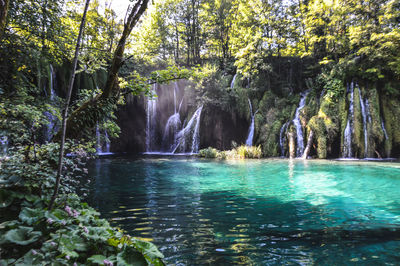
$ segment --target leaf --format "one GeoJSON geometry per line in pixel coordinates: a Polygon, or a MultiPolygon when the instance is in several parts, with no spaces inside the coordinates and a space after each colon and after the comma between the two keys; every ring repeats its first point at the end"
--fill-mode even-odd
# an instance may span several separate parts
{"type": "Polygon", "coordinates": [[[114,247],[118,247],[118,246],[120,242],[118,239],[113,238],[109,238],[107,241],[107,244],[114,247]]]}
{"type": "Polygon", "coordinates": [[[80,251],[86,251],[87,249],[87,247],[85,241],[80,237],[76,235],[69,236],[67,235],[63,235],[60,240],[60,245],[71,251],[75,250],[80,251]]]}
{"type": "Polygon", "coordinates": [[[5,178],[7,179],[0,178],[0,184],[3,185],[14,185],[18,183],[20,180],[21,182],[21,178],[15,175],[12,175],[12,176],[5,178]]]}
{"type": "Polygon", "coordinates": [[[131,246],[125,246],[121,252],[117,254],[117,263],[119,266],[130,265],[139,266],[143,265],[143,266],[147,265],[147,263],[145,257],[133,247],[131,246]]]}
{"type": "Polygon", "coordinates": [[[161,253],[153,243],[137,239],[134,239],[134,244],[137,249],[152,260],[159,258],[164,258],[163,254],[161,253]]]}
{"type": "Polygon", "coordinates": [[[4,208],[10,206],[14,199],[14,196],[12,192],[4,189],[1,189],[0,192],[0,208],[4,208]]]}
{"type": "Polygon", "coordinates": [[[25,208],[20,212],[19,216],[20,220],[28,224],[29,225],[31,225],[40,220],[44,215],[44,211],[40,209],[37,209],[25,208]]]}
{"type": "Polygon", "coordinates": [[[102,265],[104,265],[104,262],[102,262],[108,258],[103,255],[94,255],[87,259],[88,262],[95,263],[102,265]]]}
{"type": "Polygon", "coordinates": [[[27,245],[32,243],[39,239],[39,238],[42,234],[41,232],[37,231],[33,231],[33,227],[22,227],[8,231],[5,235],[5,240],[10,241],[8,242],[14,243],[20,245],[27,245]]]}

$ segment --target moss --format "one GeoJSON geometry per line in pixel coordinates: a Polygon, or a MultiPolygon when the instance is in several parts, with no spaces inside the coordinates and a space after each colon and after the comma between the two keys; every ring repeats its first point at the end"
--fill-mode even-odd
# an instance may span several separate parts
{"type": "Polygon", "coordinates": [[[261,130],[261,139],[263,155],[269,157],[274,157],[279,156],[280,153],[279,148],[279,135],[280,129],[282,125],[283,124],[278,121],[274,121],[273,123],[269,124],[264,124],[261,130]]]}
{"type": "Polygon", "coordinates": [[[257,113],[255,116],[254,134],[254,137],[255,143],[260,143],[260,137],[259,137],[264,118],[261,113],[257,113]]]}
{"type": "Polygon", "coordinates": [[[392,146],[395,147],[400,147],[400,120],[399,122],[400,116],[400,103],[395,99],[391,98],[390,100],[386,102],[389,108],[389,113],[387,116],[390,122],[391,126],[392,146]]]}
{"type": "Polygon", "coordinates": [[[393,145],[393,133],[394,121],[392,112],[391,112],[387,97],[386,96],[382,96],[381,104],[383,116],[383,118],[385,122],[385,128],[387,132],[388,138],[389,139],[385,141],[385,152],[388,157],[390,158],[393,145]]]}
{"type": "Polygon", "coordinates": [[[327,156],[327,132],[324,118],[319,116],[315,116],[310,119],[310,120],[308,124],[308,127],[314,131],[315,138],[317,139],[317,155],[319,159],[325,159],[327,156]]]}
{"type": "Polygon", "coordinates": [[[366,94],[369,104],[369,110],[371,119],[368,123],[368,130],[369,134],[368,157],[373,157],[375,150],[378,150],[380,146],[384,143],[385,139],[384,133],[381,124],[381,115],[379,101],[379,96],[377,91],[375,87],[370,88],[366,94]]]}
{"type": "Polygon", "coordinates": [[[321,136],[320,135],[317,139],[317,157],[320,159],[326,159],[327,157],[327,139],[325,137],[321,136]]]}

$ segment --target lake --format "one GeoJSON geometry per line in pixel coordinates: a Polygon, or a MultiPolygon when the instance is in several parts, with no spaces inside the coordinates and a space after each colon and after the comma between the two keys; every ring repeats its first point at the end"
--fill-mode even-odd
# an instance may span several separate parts
{"type": "Polygon", "coordinates": [[[400,263],[400,164],[392,163],[353,161],[333,161],[272,159],[231,161],[206,160],[181,156],[160,157],[148,156],[146,157],[104,158],[94,160],[90,165],[89,172],[93,178],[89,202],[113,225],[123,228],[131,235],[155,243],[164,255],[166,264],[187,265],[210,264],[214,265],[243,264],[247,265],[286,264],[298,265],[319,264],[323,265],[400,263]]]}

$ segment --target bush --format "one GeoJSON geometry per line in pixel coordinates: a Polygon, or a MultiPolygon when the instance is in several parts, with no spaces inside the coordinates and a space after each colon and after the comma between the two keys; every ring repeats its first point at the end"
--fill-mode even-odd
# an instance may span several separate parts
{"type": "Polygon", "coordinates": [[[248,158],[250,159],[261,158],[262,155],[261,146],[250,146],[242,145],[228,152],[227,156],[228,158],[239,159],[243,159],[248,158]]]}
{"type": "Polygon", "coordinates": [[[261,158],[262,155],[261,146],[251,146],[241,145],[241,146],[231,149],[233,150],[225,151],[218,151],[217,149],[210,147],[209,148],[200,150],[198,156],[206,158],[230,159],[235,159],[256,158],[261,158]]]}
{"type": "Polygon", "coordinates": [[[208,147],[208,148],[200,150],[198,156],[200,157],[207,158],[211,158],[226,159],[226,152],[224,151],[220,151],[214,148],[210,147],[208,147]]]}
{"type": "Polygon", "coordinates": [[[216,149],[211,147],[207,147],[209,148],[203,149],[200,150],[198,155],[201,157],[208,158],[217,158],[219,151],[216,149]]]}

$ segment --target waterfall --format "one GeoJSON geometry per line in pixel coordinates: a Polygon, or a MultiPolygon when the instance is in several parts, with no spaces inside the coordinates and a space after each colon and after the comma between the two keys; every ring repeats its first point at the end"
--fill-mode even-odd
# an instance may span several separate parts
{"type": "MultiPolygon", "coordinates": [[[[147,100],[146,115],[146,154],[166,154],[170,155],[176,153],[197,153],[199,148],[200,140],[200,119],[203,106],[199,107],[192,116],[187,124],[181,122],[181,111],[184,99],[179,99],[179,90],[178,83],[175,83],[175,86],[168,89],[173,89],[169,95],[173,95],[173,99],[169,98],[170,97],[157,99],[149,97],[147,100]],[[169,116],[165,124],[160,124],[160,122],[164,122],[163,118],[166,114],[160,112],[163,112],[163,108],[171,106],[171,102],[173,105],[173,114],[167,113],[169,116]]],[[[155,85],[152,90],[152,94],[155,95],[156,91],[155,85]]]]}
{"type": "Polygon", "coordinates": [[[106,153],[110,153],[110,142],[109,137],[106,129],[104,132],[106,140],[105,139],[106,143],[106,153]]]}
{"type": "Polygon", "coordinates": [[[354,108],[353,104],[354,98],[354,86],[353,81],[350,85],[350,99],[348,116],[347,123],[344,134],[344,138],[343,155],[344,158],[352,158],[353,154],[352,153],[352,127],[354,112],[354,108]]]}
{"type": "Polygon", "coordinates": [[[234,85],[237,75],[236,73],[233,77],[233,78],[231,82],[230,88],[233,89],[234,87],[234,85]]]}
{"type": "MultiPolygon", "coordinates": [[[[57,120],[57,117],[52,114],[52,112],[50,112],[46,111],[45,114],[49,121],[46,128],[46,137],[47,141],[50,141],[53,136],[52,136],[55,129],[55,125],[57,120]]],[[[49,68],[50,70],[49,81],[50,97],[50,101],[51,103],[55,103],[57,94],[56,96],[54,85],[54,70],[52,65],[50,64],[49,68]]]]}
{"type": "Polygon", "coordinates": [[[182,125],[179,112],[176,112],[176,113],[169,117],[164,130],[162,143],[164,150],[170,151],[174,148],[174,144],[170,145],[169,144],[174,142],[181,126],[182,125]]]}
{"type": "Polygon", "coordinates": [[[99,127],[97,123],[96,128],[96,153],[98,154],[102,153],[101,141],[101,137],[99,127]]]}
{"type": "Polygon", "coordinates": [[[300,118],[300,111],[304,108],[306,100],[307,94],[308,96],[308,91],[305,91],[307,92],[301,94],[301,97],[299,105],[297,109],[296,110],[295,117],[293,120],[293,122],[296,128],[297,140],[297,144],[296,155],[297,157],[301,157],[303,153],[304,149],[304,144],[303,133],[300,118]]]}
{"type": "Polygon", "coordinates": [[[180,131],[178,133],[175,140],[174,147],[172,150],[172,153],[176,153],[177,151],[181,152],[185,152],[189,151],[193,154],[198,152],[199,148],[200,140],[200,122],[201,114],[203,106],[200,106],[195,112],[192,117],[184,128],[180,131]],[[187,145],[191,141],[191,147],[187,147],[187,145]]]}
{"type": "Polygon", "coordinates": [[[199,149],[200,139],[200,119],[203,106],[201,106],[197,117],[194,131],[192,139],[192,146],[191,153],[197,153],[199,149]]]}
{"type": "Polygon", "coordinates": [[[390,139],[388,137],[388,136],[387,132],[385,128],[385,125],[383,119],[381,119],[381,126],[386,140],[390,139]]]}
{"type": "Polygon", "coordinates": [[[157,99],[153,97],[156,95],[156,84],[154,84],[152,89],[151,96],[148,97],[147,104],[147,112],[146,137],[146,152],[151,152],[153,147],[152,148],[152,143],[154,143],[156,130],[156,125],[157,105],[157,99]]]}
{"type": "Polygon", "coordinates": [[[247,146],[252,146],[253,142],[254,132],[255,119],[255,115],[258,111],[258,110],[254,113],[253,114],[252,105],[250,99],[248,99],[249,106],[251,118],[251,124],[250,124],[248,136],[245,143],[246,143],[247,146]]]}
{"type": "Polygon", "coordinates": [[[98,123],[96,125],[96,154],[99,155],[104,155],[111,154],[110,151],[110,142],[107,130],[104,130],[104,141],[102,142],[101,134],[100,129],[98,123]],[[105,151],[103,151],[104,144],[105,142],[105,151]]]}
{"type": "Polygon", "coordinates": [[[175,82],[174,93],[174,114],[177,113],[177,99],[176,94],[177,90],[179,90],[178,84],[179,83],[175,82]]]}
{"type": "Polygon", "coordinates": [[[364,140],[365,149],[364,156],[366,159],[368,156],[368,133],[367,124],[369,115],[368,100],[366,99],[365,103],[363,99],[362,100],[361,91],[359,87],[358,87],[361,110],[363,121],[364,140]]]}
{"type": "Polygon", "coordinates": [[[180,118],[180,112],[183,101],[183,97],[181,100],[178,109],[177,108],[177,99],[176,95],[179,90],[178,84],[179,83],[175,82],[174,93],[174,114],[173,114],[169,117],[165,126],[162,141],[162,147],[164,151],[166,151],[170,152],[173,150],[176,138],[180,128],[181,128],[182,124],[180,118]]]}
{"type": "Polygon", "coordinates": [[[3,156],[7,156],[8,150],[8,137],[6,136],[1,136],[0,139],[0,148],[1,146],[0,153],[0,157],[3,156]]]}
{"type": "Polygon", "coordinates": [[[289,124],[289,122],[287,122],[283,124],[280,130],[280,135],[279,139],[280,143],[281,155],[283,158],[285,155],[285,147],[284,147],[286,143],[285,133],[287,128],[289,124]]]}

